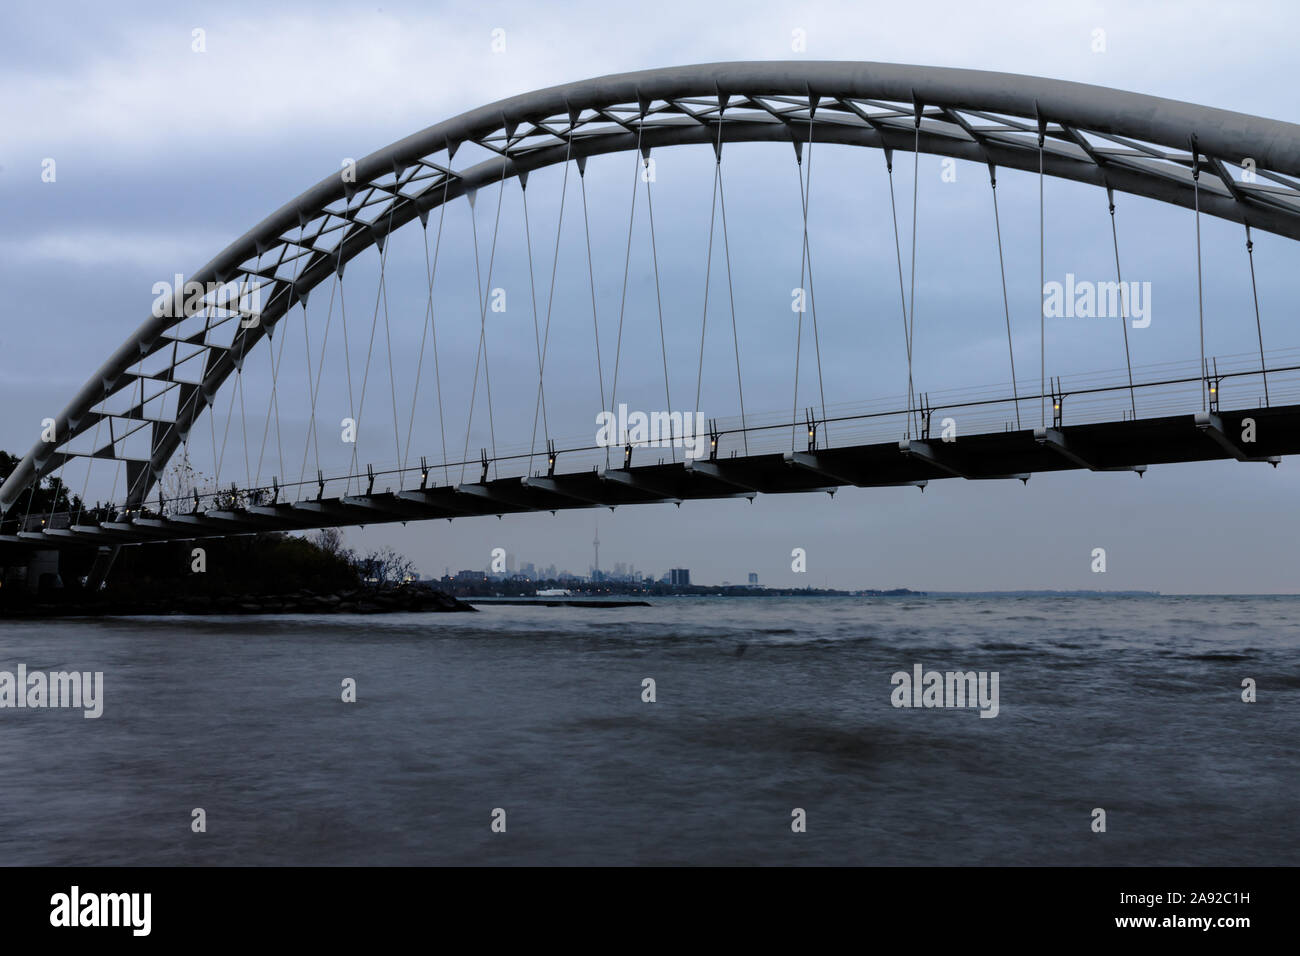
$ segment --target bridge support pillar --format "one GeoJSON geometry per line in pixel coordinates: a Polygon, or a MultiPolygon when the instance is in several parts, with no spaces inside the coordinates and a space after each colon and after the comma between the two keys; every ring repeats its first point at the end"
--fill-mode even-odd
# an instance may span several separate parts
{"type": "Polygon", "coordinates": [[[86,587],[89,592],[96,593],[104,587],[109,573],[120,549],[121,545],[113,545],[109,546],[102,546],[98,549],[96,557],[87,578],[86,587]]]}

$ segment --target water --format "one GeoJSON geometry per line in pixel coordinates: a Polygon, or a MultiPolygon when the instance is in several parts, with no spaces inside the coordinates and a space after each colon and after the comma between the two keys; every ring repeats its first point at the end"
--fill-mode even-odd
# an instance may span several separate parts
{"type": "Polygon", "coordinates": [[[613,609],[494,607],[475,615],[130,619],[0,622],[0,669],[104,671],[105,714],[93,721],[74,710],[0,710],[0,861],[7,864],[1300,864],[1298,716],[1300,709],[1300,598],[1141,598],[655,599],[653,607],[613,609]],[[975,709],[894,709],[890,676],[917,663],[933,669],[998,671],[1000,714],[983,720],[975,709]],[[1246,676],[1258,681],[1258,703],[1239,699],[1246,676]],[[207,833],[191,833],[191,809],[206,810],[207,833]],[[506,834],[489,830],[494,807],[506,809],[506,834]],[[792,809],[807,811],[807,833],[791,832],[792,809]],[[346,676],[357,680],[357,703],[339,699],[346,676]],[[1090,831],[1095,807],[1107,810],[1107,833],[1090,831]],[[640,700],[645,677],[656,680],[656,703],[640,700]]]}

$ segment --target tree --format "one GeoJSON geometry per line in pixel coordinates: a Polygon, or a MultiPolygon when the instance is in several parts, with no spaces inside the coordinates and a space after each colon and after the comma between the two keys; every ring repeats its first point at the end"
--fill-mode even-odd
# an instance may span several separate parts
{"type": "MultiPolygon", "coordinates": [[[[56,475],[45,479],[34,486],[33,490],[21,496],[15,504],[9,518],[20,518],[22,514],[37,515],[64,512],[74,512],[82,510],[83,504],[79,496],[69,493],[62,479],[56,475]]],[[[0,450],[0,484],[13,472],[20,462],[21,458],[0,450]]]]}
{"type": "Polygon", "coordinates": [[[323,528],[308,536],[309,540],[324,553],[331,555],[339,555],[347,552],[343,545],[343,532],[337,528],[323,528]]]}
{"type": "Polygon", "coordinates": [[[159,483],[160,495],[164,500],[163,513],[168,514],[186,513],[189,509],[186,502],[192,500],[192,496],[196,490],[208,486],[211,482],[209,477],[195,468],[189,458],[187,446],[178,455],[173,457],[159,483]]]}
{"type": "Polygon", "coordinates": [[[362,557],[356,559],[354,563],[363,582],[381,587],[413,580],[418,576],[414,563],[387,545],[379,549],[370,550],[362,557]]]}

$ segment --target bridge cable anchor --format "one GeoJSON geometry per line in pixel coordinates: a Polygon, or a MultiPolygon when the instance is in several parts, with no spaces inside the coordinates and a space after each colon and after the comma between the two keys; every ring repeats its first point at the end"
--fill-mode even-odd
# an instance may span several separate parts
{"type": "Polygon", "coordinates": [[[1210,413],[1219,413],[1220,390],[1219,386],[1224,376],[1220,375],[1217,371],[1217,357],[1213,357],[1202,367],[1208,389],[1210,413]],[[1210,370],[1212,362],[1213,374],[1210,370]]]}
{"type": "Polygon", "coordinates": [[[1063,423],[1063,406],[1064,400],[1068,393],[1063,392],[1061,388],[1061,384],[1059,376],[1054,376],[1051,396],[1053,401],[1053,428],[1061,428],[1063,423]]]}

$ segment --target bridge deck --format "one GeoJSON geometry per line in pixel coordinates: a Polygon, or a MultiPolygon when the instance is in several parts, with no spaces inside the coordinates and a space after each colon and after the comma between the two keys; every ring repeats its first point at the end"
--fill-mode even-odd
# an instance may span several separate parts
{"type": "Polygon", "coordinates": [[[343,526],[544,511],[833,490],[841,486],[875,487],[924,484],[946,478],[1027,480],[1032,473],[1084,469],[1140,472],[1155,464],[1229,459],[1276,462],[1280,456],[1300,453],[1300,404],[1202,414],[969,435],[948,443],[938,438],[650,465],[526,478],[501,478],[484,482],[177,514],[161,515],[147,510],[102,521],[64,514],[6,522],[0,529],[0,544],[24,548],[62,548],[93,545],[118,545],[343,526]],[[1242,444],[1243,419],[1254,419],[1256,441],[1242,444]]]}

